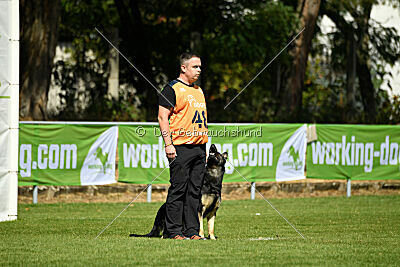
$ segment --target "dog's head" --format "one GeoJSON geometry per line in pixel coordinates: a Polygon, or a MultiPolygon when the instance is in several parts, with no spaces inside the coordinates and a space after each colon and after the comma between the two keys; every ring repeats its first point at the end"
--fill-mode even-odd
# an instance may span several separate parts
{"type": "Polygon", "coordinates": [[[218,152],[216,146],[213,144],[212,144],[209,151],[209,155],[207,161],[207,165],[208,167],[219,166],[224,167],[228,156],[227,152],[222,153],[222,154],[218,152]]]}

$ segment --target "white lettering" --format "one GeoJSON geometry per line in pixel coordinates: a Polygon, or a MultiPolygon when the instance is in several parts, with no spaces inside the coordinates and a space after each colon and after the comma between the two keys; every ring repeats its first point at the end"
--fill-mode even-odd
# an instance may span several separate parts
{"type": "Polygon", "coordinates": [[[272,166],[273,158],[273,144],[271,143],[259,143],[258,160],[258,166],[272,166]],[[268,163],[267,165],[267,161],[268,159],[268,163]]]}
{"type": "Polygon", "coordinates": [[[21,177],[29,177],[31,176],[31,172],[32,152],[32,145],[30,144],[21,144],[20,149],[20,173],[21,177]]]}
{"type": "Polygon", "coordinates": [[[391,143],[390,148],[389,164],[392,165],[397,165],[398,163],[398,144],[396,143],[391,143]]]}
{"type": "Polygon", "coordinates": [[[197,102],[197,101],[192,95],[188,95],[188,101],[191,107],[193,102],[193,107],[198,108],[203,108],[205,109],[206,107],[205,103],[201,103],[197,102]]]}
{"type": "Polygon", "coordinates": [[[346,143],[346,136],[342,136],[342,165],[346,165],[350,166],[353,165],[350,160],[350,155],[349,155],[351,144],[352,143],[346,143]]]}
{"type": "Polygon", "coordinates": [[[312,154],[313,164],[324,164],[325,150],[326,143],[323,143],[321,148],[321,143],[318,141],[312,143],[312,154]]]}
{"type": "Polygon", "coordinates": [[[326,156],[326,164],[331,165],[333,165],[335,161],[335,144],[333,143],[327,143],[326,156]]]}
{"type": "MultiPolygon", "coordinates": [[[[233,145],[230,143],[226,143],[228,144],[223,144],[222,149],[217,151],[227,152],[228,154],[228,161],[233,164],[234,164],[233,159],[233,145]]],[[[231,174],[232,174],[234,170],[234,166],[233,166],[230,164],[226,164],[226,173],[231,174]]]]}
{"type": "Polygon", "coordinates": [[[141,147],[141,157],[140,155],[141,163],[141,167],[146,168],[150,168],[151,164],[151,145],[149,144],[142,144],[141,147]]]}
{"type": "Polygon", "coordinates": [[[168,157],[167,159],[166,155],[165,150],[163,143],[163,138],[161,136],[157,139],[159,140],[158,144],[159,148],[159,166],[160,168],[169,167],[168,157]]]}
{"type": "Polygon", "coordinates": [[[372,143],[367,143],[365,147],[365,164],[364,171],[367,172],[371,172],[373,167],[373,163],[374,149],[374,144],[372,143]]]}
{"type": "Polygon", "coordinates": [[[249,146],[249,166],[257,166],[257,162],[258,154],[257,156],[258,150],[258,144],[256,143],[250,143],[249,146]]]}
{"type": "Polygon", "coordinates": [[[59,145],[55,144],[51,144],[50,146],[49,153],[49,168],[52,169],[57,169],[59,165],[59,145]]]}
{"type": "Polygon", "coordinates": [[[48,146],[45,144],[39,144],[38,149],[38,165],[39,169],[47,169],[48,159],[46,158],[43,159],[43,154],[48,154],[48,146]]]}
{"type": "Polygon", "coordinates": [[[153,144],[152,147],[152,157],[151,155],[152,163],[152,168],[156,168],[157,166],[157,159],[156,154],[157,156],[157,152],[159,149],[159,145],[157,144],[153,144]]]}
{"type": "Polygon", "coordinates": [[[124,157],[123,159],[125,168],[134,167],[138,167],[138,164],[140,156],[140,144],[137,145],[136,150],[134,144],[130,144],[129,148],[128,150],[128,145],[129,144],[125,143],[123,145],[123,153],[124,157]]]}
{"type": "Polygon", "coordinates": [[[355,166],[362,165],[363,165],[364,148],[364,144],[360,143],[356,143],[356,149],[355,162],[355,166]]]}
{"type": "Polygon", "coordinates": [[[340,151],[342,146],[341,145],[343,144],[339,143],[336,143],[336,154],[335,165],[339,165],[340,160],[340,156],[338,155],[340,155],[340,151]]]}
{"type": "Polygon", "coordinates": [[[247,148],[247,144],[243,143],[239,143],[237,147],[238,153],[239,166],[243,167],[247,165],[248,161],[248,156],[243,156],[245,152],[247,155],[248,150],[247,148]]]}
{"type": "Polygon", "coordinates": [[[72,168],[74,169],[76,169],[77,161],[77,146],[74,144],[61,144],[60,164],[60,169],[64,169],[64,160],[66,164],[65,168],[70,170],[71,166],[71,153],[72,155],[72,168]],[[65,158],[65,154],[66,156],[66,161],[65,158]]]}
{"type": "Polygon", "coordinates": [[[389,136],[386,136],[386,138],[385,142],[381,144],[380,151],[380,164],[382,165],[386,165],[388,164],[389,152],[389,136]]]}

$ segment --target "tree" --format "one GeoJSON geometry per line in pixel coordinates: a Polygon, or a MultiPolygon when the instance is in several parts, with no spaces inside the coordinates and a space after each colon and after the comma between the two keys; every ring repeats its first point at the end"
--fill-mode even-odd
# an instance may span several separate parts
{"type": "Polygon", "coordinates": [[[61,7],[59,0],[52,1],[48,0],[36,1],[20,0],[20,120],[47,120],[47,103],[51,74],[57,41],[61,7]]]}
{"type": "Polygon", "coordinates": [[[108,43],[96,30],[96,28],[117,46],[119,42],[111,38],[112,33],[117,25],[117,13],[113,0],[92,0],[83,2],[79,0],[61,0],[62,6],[59,42],[66,48],[65,53],[69,55],[57,61],[53,69],[53,84],[60,90],[58,107],[52,115],[52,119],[61,120],[90,120],[94,121],[125,120],[140,120],[134,100],[128,106],[125,98],[131,96],[130,91],[116,99],[110,99],[108,95],[108,79],[110,75],[110,66],[109,57],[113,48],[108,43]]]}
{"type": "Polygon", "coordinates": [[[283,69],[290,64],[288,54],[284,52],[243,91],[242,90],[253,78],[286,44],[294,32],[298,21],[292,7],[279,2],[271,1],[256,2],[246,1],[236,1],[222,7],[220,11],[221,19],[207,29],[204,40],[203,49],[208,57],[206,86],[208,95],[208,107],[211,120],[225,122],[270,122],[275,120],[277,109],[279,105],[276,96],[279,86],[280,79],[275,79],[279,74],[279,65],[283,69]],[[228,103],[230,103],[226,109],[222,110],[228,103]],[[236,96],[242,91],[240,95],[236,96]]]}
{"type": "MultiPolygon", "coordinates": [[[[129,58],[151,81],[155,81],[156,87],[160,88],[169,80],[178,77],[178,55],[182,52],[193,48],[200,53],[204,67],[201,78],[201,86],[205,89],[209,112],[209,121],[261,121],[271,117],[269,110],[275,108],[270,105],[271,99],[271,72],[266,72],[243,94],[225,111],[221,110],[264,65],[266,60],[273,58],[294,31],[295,19],[292,8],[276,1],[228,1],[224,0],[186,1],[170,1],[161,2],[157,1],[116,1],[115,5],[118,10],[122,40],[120,44],[121,52],[125,53],[129,58]],[[247,112],[240,112],[243,108],[247,108],[247,112]]],[[[157,109],[151,108],[157,105],[157,96],[155,90],[130,66],[125,61],[122,65],[122,72],[121,79],[128,81],[136,88],[146,120],[155,120],[157,109]]]]}
{"type": "MultiPolygon", "coordinates": [[[[115,42],[123,55],[138,68],[155,87],[161,89],[168,81],[177,77],[179,69],[178,54],[191,49],[201,54],[203,65],[201,85],[205,92],[210,122],[280,122],[284,121],[355,122],[364,122],[373,117],[374,111],[390,110],[388,98],[379,88],[385,74],[378,62],[393,63],[399,58],[399,35],[392,29],[382,27],[369,18],[374,0],[287,0],[283,1],[229,0],[198,0],[192,1],[170,0],[163,1],[151,0],[92,0],[88,1],[62,0],[62,16],[60,40],[72,43],[72,58],[70,62],[62,60],[56,63],[53,74],[54,79],[62,91],[61,98],[63,111],[55,119],[156,121],[158,92],[122,57],[119,64],[120,98],[115,100],[107,99],[108,59],[111,46],[95,30],[95,26],[110,38],[109,28],[118,28],[119,40],[115,42]],[[332,47],[332,53],[326,53],[319,48],[323,45],[314,37],[319,28],[315,22],[326,13],[338,25],[335,33],[328,36],[332,47]],[[242,89],[304,26],[304,31],[289,48],[285,51],[227,107],[223,109],[242,89]],[[349,15],[354,21],[346,21],[349,15]]],[[[393,116],[389,114],[380,116],[380,121],[393,116]]]]}
{"type": "MultiPolygon", "coordinates": [[[[154,76],[155,76],[151,68],[151,56],[152,52],[150,49],[151,45],[148,36],[151,32],[147,28],[143,21],[142,14],[137,0],[127,1],[115,0],[115,5],[119,15],[121,31],[120,31],[123,38],[121,45],[122,50],[130,57],[133,63],[143,74],[147,78],[153,80],[154,76]]],[[[156,93],[152,90],[156,90],[142,77],[140,77],[138,73],[134,73],[130,77],[139,76],[139,79],[129,79],[136,89],[141,103],[144,108],[143,111],[146,114],[148,110],[155,110],[153,109],[148,109],[145,107],[151,107],[156,105],[157,102],[155,97],[156,93]]],[[[129,67],[127,62],[121,63],[129,67]]],[[[151,112],[153,117],[155,118],[154,112],[151,112]]],[[[131,73],[135,71],[132,68],[131,73]]]]}
{"type": "Polygon", "coordinates": [[[279,117],[284,121],[298,121],[301,117],[302,101],[302,97],[304,86],[304,79],[308,60],[308,56],[314,35],[315,27],[319,12],[321,0],[299,0],[297,4],[297,11],[299,15],[300,27],[305,29],[296,41],[294,46],[289,53],[290,53],[293,59],[291,67],[289,67],[288,72],[289,74],[286,80],[281,100],[282,106],[279,113],[279,117]]]}
{"type": "Polygon", "coordinates": [[[378,109],[381,104],[381,98],[377,95],[382,94],[379,90],[379,85],[385,73],[382,73],[380,64],[394,64],[400,56],[400,38],[395,29],[385,27],[371,19],[371,11],[374,4],[378,4],[378,1],[368,0],[354,0],[350,1],[334,0],[330,0],[325,2],[322,8],[322,13],[328,16],[335,24],[337,28],[337,32],[333,36],[332,63],[337,66],[336,70],[342,69],[346,75],[346,96],[344,103],[342,121],[349,122],[358,122],[377,123],[377,119],[378,109]],[[357,102],[358,95],[360,96],[362,109],[360,114],[357,110],[358,103],[357,102]],[[345,20],[345,14],[350,15],[345,20]]]}

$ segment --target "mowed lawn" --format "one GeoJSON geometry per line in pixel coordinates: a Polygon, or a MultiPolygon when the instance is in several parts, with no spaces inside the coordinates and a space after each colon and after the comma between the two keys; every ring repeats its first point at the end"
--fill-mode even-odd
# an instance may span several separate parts
{"type": "Polygon", "coordinates": [[[223,201],[216,220],[216,234],[219,240],[185,241],[127,237],[131,233],[146,233],[151,229],[156,212],[161,203],[138,203],[130,207],[96,240],[96,236],[128,203],[108,204],[59,204],[19,205],[19,221],[0,223],[0,266],[13,265],[190,265],[223,265],[227,266],[274,265],[400,265],[400,196],[354,196],[349,199],[341,197],[280,199],[271,199],[272,204],[305,235],[306,240],[302,239],[264,200],[249,200],[223,201]]]}

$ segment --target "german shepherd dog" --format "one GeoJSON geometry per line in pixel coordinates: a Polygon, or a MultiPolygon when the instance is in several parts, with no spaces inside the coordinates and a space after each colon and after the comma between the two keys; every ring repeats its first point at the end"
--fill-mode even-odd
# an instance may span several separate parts
{"type": "MultiPolygon", "coordinates": [[[[225,152],[222,154],[218,152],[214,144],[212,144],[209,151],[203,185],[201,191],[201,203],[199,207],[199,214],[200,228],[199,235],[204,238],[203,219],[207,217],[208,224],[209,239],[216,239],[214,232],[214,226],[216,214],[221,202],[221,193],[223,176],[225,171],[225,165],[228,154],[225,152]]],[[[131,237],[161,237],[166,238],[168,237],[164,230],[165,228],[166,206],[165,202],[159,209],[156,216],[152,230],[147,234],[142,235],[134,234],[130,234],[131,237]]]]}

